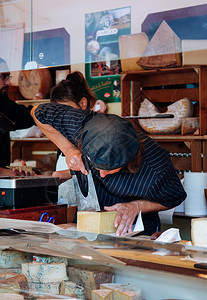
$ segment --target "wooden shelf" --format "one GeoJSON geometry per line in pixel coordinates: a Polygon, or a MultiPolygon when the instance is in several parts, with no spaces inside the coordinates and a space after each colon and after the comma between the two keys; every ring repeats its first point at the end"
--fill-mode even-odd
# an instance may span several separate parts
{"type": "Polygon", "coordinates": [[[34,106],[42,103],[49,103],[50,101],[50,99],[37,99],[35,100],[16,100],[15,102],[18,104],[22,104],[26,106],[26,107],[30,105],[34,106]]]}
{"type": "MultiPolygon", "coordinates": [[[[207,66],[194,67],[186,67],[155,70],[146,70],[134,72],[122,72],[121,77],[121,112],[122,116],[137,116],[140,104],[146,98],[150,100],[161,104],[167,102],[171,103],[183,98],[183,97],[187,97],[197,104],[198,108],[198,113],[200,125],[199,131],[199,135],[191,135],[187,136],[179,135],[151,135],[151,137],[170,151],[172,147],[174,150],[176,144],[178,153],[185,151],[191,153],[191,171],[199,172],[203,171],[207,172],[207,120],[207,66]],[[187,83],[190,87],[186,88],[187,83]]],[[[138,125],[138,121],[135,119],[130,119],[133,124],[138,125]]]]}
{"type": "Polygon", "coordinates": [[[40,159],[49,152],[55,152],[57,151],[57,147],[47,138],[45,137],[41,137],[43,138],[22,138],[24,139],[16,138],[11,138],[10,141],[11,161],[12,163],[15,159],[34,160],[40,159]],[[35,150],[36,152],[41,151],[42,153],[40,154],[34,154],[35,150]]]}

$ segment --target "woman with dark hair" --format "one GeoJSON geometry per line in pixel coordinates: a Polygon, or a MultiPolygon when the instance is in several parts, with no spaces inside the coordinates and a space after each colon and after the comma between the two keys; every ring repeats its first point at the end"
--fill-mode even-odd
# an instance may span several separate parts
{"type": "MultiPolygon", "coordinates": [[[[169,152],[161,147],[153,140],[142,132],[137,134],[131,123],[116,115],[104,114],[97,114],[92,111],[79,109],[69,106],[64,103],[52,103],[48,104],[42,104],[32,110],[32,115],[38,127],[62,150],[66,157],[67,164],[70,169],[79,170],[87,174],[80,156],[83,155],[86,157],[90,165],[100,206],[100,208],[110,211],[117,211],[117,215],[115,220],[116,234],[118,236],[132,231],[132,227],[136,218],[141,210],[144,226],[144,234],[150,235],[159,230],[161,226],[158,211],[169,209],[178,205],[186,198],[186,194],[177,175],[170,158],[169,152]],[[77,147],[81,143],[81,152],[77,147]]],[[[68,178],[71,178],[69,171],[68,178]]]]}

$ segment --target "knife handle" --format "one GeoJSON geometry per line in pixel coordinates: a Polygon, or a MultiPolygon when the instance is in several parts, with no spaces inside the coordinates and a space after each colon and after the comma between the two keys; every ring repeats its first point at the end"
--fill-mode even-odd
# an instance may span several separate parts
{"type": "Polygon", "coordinates": [[[195,266],[193,267],[203,269],[207,269],[207,263],[197,263],[193,265],[195,266]]]}

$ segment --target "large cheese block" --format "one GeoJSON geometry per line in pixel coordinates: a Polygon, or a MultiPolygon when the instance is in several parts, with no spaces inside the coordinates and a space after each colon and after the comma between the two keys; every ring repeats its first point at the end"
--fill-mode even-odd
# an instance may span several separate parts
{"type": "Polygon", "coordinates": [[[150,41],[148,46],[143,53],[141,58],[137,62],[138,65],[146,69],[163,68],[177,66],[181,66],[181,40],[165,21],[163,21],[155,33],[150,41]]]}
{"type": "Polygon", "coordinates": [[[147,35],[144,33],[138,33],[134,34],[119,36],[119,45],[120,55],[121,61],[122,71],[138,71],[143,69],[136,63],[142,55],[142,54],[147,47],[149,42],[148,39],[147,35]]]}
{"type": "Polygon", "coordinates": [[[33,262],[49,263],[64,263],[67,267],[68,263],[68,259],[63,257],[56,257],[44,255],[33,255],[33,262]]]}
{"type": "Polygon", "coordinates": [[[199,40],[198,39],[194,40],[184,40],[186,39],[182,40],[182,64],[185,66],[190,66],[188,65],[194,66],[207,65],[207,39],[199,40]]]}
{"type": "Polygon", "coordinates": [[[28,99],[43,98],[47,97],[49,93],[52,86],[52,78],[49,70],[47,69],[34,69],[32,70],[24,70],[20,71],[19,75],[18,84],[20,92],[24,98],[28,99]]]}
{"type": "Polygon", "coordinates": [[[195,134],[196,132],[199,128],[199,117],[192,117],[190,118],[183,118],[182,120],[181,133],[182,135],[195,134]]]}
{"type": "Polygon", "coordinates": [[[0,293],[5,293],[24,294],[28,292],[29,288],[28,282],[26,276],[22,275],[23,274],[9,273],[3,273],[5,274],[0,274],[0,293]]]}
{"type": "Polygon", "coordinates": [[[34,262],[32,263],[23,263],[22,266],[22,274],[24,274],[27,278],[29,282],[36,283],[50,283],[59,282],[63,280],[67,280],[66,267],[65,263],[46,263],[34,262]]]}
{"type": "Polygon", "coordinates": [[[62,281],[60,285],[60,294],[63,295],[68,295],[73,296],[79,299],[85,299],[85,292],[84,287],[80,286],[78,286],[75,282],[69,281],[62,281]]]}
{"type": "Polygon", "coordinates": [[[85,232],[98,233],[104,234],[108,233],[112,233],[116,231],[116,228],[114,227],[114,223],[117,212],[115,211],[108,212],[104,211],[105,212],[85,211],[78,211],[77,214],[77,230],[85,232]]]}
{"type": "Polygon", "coordinates": [[[26,262],[26,253],[18,251],[12,250],[3,250],[1,251],[0,252],[0,268],[17,268],[21,267],[21,264],[25,262],[26,262]]]}
{"type": "Polygon", "coordinates": [[[91,293],[92,299],[93,300],[102,300],[100,299],[107,300],[111,300],[113,299],[112,295],[113,297],[113,293],[112,290],[106,289],[101,289],[97,290],[92,290],[92,295],[91,293]]]}
{"type": "Polygon", "coordinates": [[[59,294],[60,286],[61,282],[59,281],[57,282],[41,283],[33,282],[29,282],[29,288],[30,292],[37,295],[48,294],[52,296],[54,295],[58,295],[59,294]]]}
{"type": "Polygon", "coordinates": [[[68,272],[69,280],[74,282],[79,286],[80,286],[84,287],[85,291],[85,297],[88,299],[92,298],[91,297],[91,290],[95,290],[100,288],[100,284],[105,283],[112,283],[114,279],[114,273],[113,268],[105,266],[99,265],[76,265],[74,266],[70,266],[67,268],[68,272]]]}
{"type": "MultiPolygon", "coordinates": [[[[175,118],[167,118],[139,119],[139,124],[147,133],[152,134],[175,134],[180,132],[183,118],[187,118],[192,116],[194,111],[192,101],[187,98],[183,98],[169,105],[166,112],[162,113],[163,115],[168,114],[173,114],[175,118]]],[[[144,100],[141,104],[138,112],[138,116],[154,116],[160,113],[159,109],[150,101],[148,99],[144,99],[144,100]]]]}
{"type": "MultiPolygon", "coordinates": [[[[200,246],[207,247],[207,218],[195,218],[191,219],[191,234],[192,244],[196,246],[200,246]]],[[[206,258],[207,260],[207,257],[206,258]]]]}
{"type": "Polygon", "coordinates": [[[114,283],[116,284],[111,283],[113,284],[101,284],[100,287],[102,289],[107,289],[112,290],[114,300],[118,299],[121,300],[142,300],[142,293],[140,288],[137,288],[129,284],[120,284],[114,283]]]}

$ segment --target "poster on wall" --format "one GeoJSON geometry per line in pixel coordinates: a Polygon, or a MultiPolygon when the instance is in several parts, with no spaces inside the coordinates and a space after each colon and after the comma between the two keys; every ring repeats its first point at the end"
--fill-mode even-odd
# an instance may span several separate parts
{"type": "Polygon", "coordinates": [[[93,13],[85,14],[85,69],[86,79],[91,89],[95,94],[98,99],[107,102],[121,102],[120,87],[120,80],[121,66],[119,50],[119,35],[126,35],[131,33],[131,8],[129,7],[120,8],[93,13]]]}

